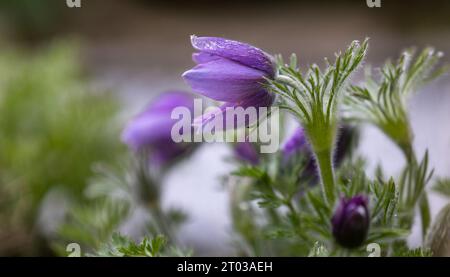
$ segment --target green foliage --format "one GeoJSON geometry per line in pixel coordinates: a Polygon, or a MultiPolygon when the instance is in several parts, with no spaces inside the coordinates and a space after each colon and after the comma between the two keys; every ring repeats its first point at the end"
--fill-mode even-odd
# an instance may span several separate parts
{"type": "Polygon", "coordinates": [[[278,71],[275,80],[268,80],[270,90],[282,97],[279,106],[291,112],[297,117],[305,131],[310,143],[319,167],[323,195],[325,200],[333,205],[335,198],[335,179],[332,163],[336,138],[338,104],[348,80],[364,59],[368,46],[368,38],[361,45],[355,40],[344,53],[338,54],[333,65],[325,58],[326,68],[322,71],[317,65],[313,64],[304,75],[298,68],[296,55],[292,55],[289,65],[284,64],[281,57],[278,62],[278,71]]]}
{"type": "Polygon", "coordinates": [[[432,178],[434,171],[429,169],[428,154],[428,150],[419,164],[414,160],[407,164],[399,179],[399,196],[400,200],[399,215],[399,219],[403,227],[408,228],[412,227],[412,221],[416,205],[419,205],[419,209],[421,217],[423,237],[425,237],[428,228],[431,220],[427,194],[426,193],[425,188],[432,178]]]}
{"type": "Polygon", "coordinates": [[[179,211],[174,209],[163,211],[160,206],[160,200],[159,189],[148,169],[138,161],[130,163],[129,167],[120,169],[116,168],[98,167],[95,176],[86,190],[87,199],[83,203],[71,208],[58,233],[58,243],[53,247],[63,256],[65,246],[69,243],[74,242],[79,243],[84,253],[92,253],[87,256],[116,257],[156,257],[164,255],[171,256],[187,256],[191,254],[173,246],[167,247],[168,243],[174,243],[172,230],[185,220],[185,215],[179,211]],[[146,207],[151,219],[144,222],[146,226],[141,230],[145,235],[140,243],[136,244],[132,239],[118,234],[118,230],[123,226],[137,207],[146,207]],[[146,192],[150,192],[150,196],[140,195],[146,192]],[[150,186],[147,190],[143,187],[150,186]]]}
{"type": "Polygon", "coordinates": [[[433,187],[433,190],[442,195],[448,197],[450,197],[450,179],[438,179],[433,187]]]}
{"type": "Polygon", "coordinates": [[[68,243],[75,242],[79,244],[84,251],[91,251],[100,248],[102,244],[110,239],[112,235],[124,221],[129,214],[129,206],[127,202],[111,201],[107,199],[103,199],[85,203],[78,206],[71,207],[71,211],[67,216],[63,225],[59,228],[58,235],[62,241],[54,246],[55,249],[59,254],[64,255],[65,247],[68,243]]]}
{"type": "Polygon", "coordinates": [[[63,186],[76,196],[81,194],[86,185],[86,179],[91,173],[91,165],[96,162],[109,161],[116,157],[122,147],[118,139],[118,129],[114,120],[119,107],[109,95],[91,91],[81,76],[81,70],[77,62],[77,56],[74,49],[65,44],[57,44],[37,55],[30,57],[25,54],[14,52],[4,52],[0,58],[0,154],[0,162],[4,171],[8,174],[3,181],[7,183],[13,180],[18,180],[25,185],[34,199],[33,204],[39,201],[53,185],[63,186]]]}
{"type": "Polygon", "coordinates": [[[99,250],[92,254],[88,254],[89,257],[164,257],[169,256],[184,257],[188,257],[192,255],[190,251],[184,251],[169,245],[167,238],[161,235],[159,235],[152,237],[145,236],[139,244],[130,238],[122,235],[118,233],[114,233],[112,236],[110,241],[101,246],[99,250]]]}
{"type": "Polygon", "coordinates": [[[403,53],[395,64],[388,61],[380,71],[380,80],[373,79],[371,68],[367,68],[365,82],[360,86],[350,86],[350,96],[345,98],[347,119],[351,119],[370,123],[376,126],[388,136],[403,151],[407,164],[399,180],[400,216],[401,225],[409,228],[412,224],[413,213],[415,206],[419,206],[422,224],[422,232],[425,237],[430,221],[430,211],[427,196],[425,192],[425,187],[433,175],[433,170],[428,169],[428,153],[426,153],[424,159],[419,163],[413,148],[413,135],[407,112],[407,101],[410,94],[417,91],[421,87],[448,71],[448,66],[437,67],[438,63],[443,55],[431,48],[427,48],[415,57],[413,50],[408,50],[403,53]]]}
{"type": "Polygon", "coordinates": [[[2,16],[6,17],[19,33],[26,38],[34,39],[40,36],[51,34],[54,31],[62,24],[61,20],[64,19],[64,14],[67,10],[66,1],[52,0],[29,1],[27,0],[6,0],[0,2],[0,12],[2,16]]]}
{"type": "Polygon", "coordinates": [[[129,238],[121,235],[117,233],[114,233],[110,242],[103,245],[101,247],[95,254],[90,254],[87,256],[110,257],[157,257],[161,256],[161,253],[166,246],[167,242],[166,238],[162,236],[157,236],[154,238],[150,238],[144,237],[142,241],[138,244],[133,241],[129,238]]]}
{"type": "Polygon", "coordinates": [[[443,53],[436,52],[431,48],[425,48],[414,60],[414,50],[408,50],[403,53],[395,64],[388,61],[380,71],[380,80],[376,81],[373,77],[372,69],[368,66],[366,70],[366,78],[362,86],[350,86],[350,95],[344,99],[347,105],[347,117],[351,119],[362,120],[373,124],[379,128],[406,152],[412,151],[411,147],[412,135],[407,113],[407,99],[410,94],[417,91],[421,86],[426,84],[446,72],[449,68],[445,67],[436,68],[443,53]]]}
{"type": "MultiPolygon", "coordinates": [[[[383,255],[392,255],[395,249],[403,249],[395,255],[406,256],[427,256],[431,253],[427,250],[411,250],[406,247],[406,238],[410,232],[417,204],[421,213],[423,235],[425,235],[431,220],[425,188],[433,175],[433,169],[429,169],[428,152],[418,161],[412,147],[413,135],[409,124],[406,107],[406,96],[420,86],[442,74],[446,68],[435,69],[441,54],[426,48],[415,60],[411,61],[412,52],[406,52],[395,65],[388,62],[382,70],[382,78],[378,84],[372,77],[372,72],[368,69],[365,86],[351,86],[349,95],[345,97],[346,109],[346,120],[356,119],[374,124],[387,134],[404,152],[407,163],[397,183],[392,177],[386,180],[381,168],[377,169],[375,181],[368,179],[365,172],[365,162],[361,159],[348,160],[337,171],[336,183],[333,174],[335,168],[331,167],[331,148],[334,144],[336,125],[337,101],[345,88],[345,81],[361,62],[367,49],[367,40],[361,47],[354,44],[342,55],[338,55],[334,65],[327,63],[327,67],[323,73],[316,65],[311,66],[305,77],[297,68],[296,56],[292,56],[290,65],[286,65],[280,60],[276,80],[269,81],[270,89],[281,96],[280,106],[288,110],[298,117],[306,132],[316,158],[323,187],[302,185],[297,177],[302,176],[304,168],[298,167],[299,163],[285,165],[274,172],[269,171],[270,165],[241,169],[237,175],[251,179],[249,193],[252,197],[266,213],[259,214],[252,209],[248,209],[250,218],[262,217],[260,228],[273,230],[268,238],[285,240],[296,244],[298,248],[291,248],[289,253],[296,255],[320,256],[325,253],[329,255],[367,255],[363,246],[359,249],[349,250],[342,249],[334,242],[331,232],[331,219],[333,212],[333,193],[349,197],[361,194],[369,196],[370,204],[371,225],[366,243],[378,243],[383,250],[383,255]],[[283,194],[282,187],[289,188],[293,194],[283,194]],[[325,200],[320,197],[320,193],[325,193],[325,200]]],[[[445,192],[446,183],[441,181],[436,187],[445,192]]]]}
{"type": "MultiPolygon", "coordinates": [[[[61,255],[65,255],[65,247],[70,243],[75,242],[79,244],[84,252],[102,256],[146,256],[157,255],[156,250],[152,253],[151,249],[156,249],[151,240],[145,240],[139,245],[132,244],[121,236],[115,235],[127,221],[137,208],[145,208],[150,218],[145,217],[140,232],[146,235],[156,238],[161,235],[171,243],[174,242],[174,231],[186,218],[185,214],[176,209],[163,210],[160,204],[160,185],[143,159],[133,160],[125,166],[118,168],[102,166],[97,166],[94,176],[85,191],[86,197],[83,202],[74,204],[68,211],[65,219],[58,230],[56,243],[52,246],[61,255]]],[[[184,253],[176,248],[171,248],[173,255],[184,253]]]]}
{"type": "Polygon", "coordinates": [[[353,162],[356,166],[347,165],[342,167],[338,173],[340,176],[344,176],[348,179],[341,178],[340,190],[348,197],[360,194],[368,195],[370,207],[371,225],[367,239],[367,243],[375,242],[385,247],[389,247],[389,243],[396,240],[403,240],[410,233],[409,229],[402,228],[398,223],[399,193],[396,184],[392,178],[387,181],[381,179],[369,180],[366,175],[364,169],[364,163],[361,159],[353,162]]]}
{"type": "MultiPolygon", "coordinates": [[[[118,113],[118,105],[113,97],[107,93],[92,90],[83,76],[76,48],[72,46],[67,43],[56,43],[47,48],[31,53],[24,51],[3,49],[0,55],[0,201],[0,217],[3,225],[8,226],[0,231],[1,238],[17,233],[17,229],[24,230],[21,236],[26,241],[34,234],[33,227],[41,201],[50,190],[57,188],[62,189],[76,201],[81,198],[88,179],[92,172],[91,168],[94,163],[113,161],[121,153],[123,148],[118,138],[118,127],[115,121],[118,113]]],[[[17,239],[17,245],[13,248],[21,254],[31,254],[36,243],[27,243],[23,249],[19,244],[21,239],[17,239]]],[[[35,236],[32,241],[39,241],[35,236]]],[[[3,251],[0,245],[0,253],[3,251]]]]}
{"type": "Polygon", "coordinates": [[[400,178],[399,185],[400,195],[401,199],[400,200],[405,209],[410,210],[418,202],[420,197],[421,197],[426,186],[430,181],[433,175],[434,171],[429,169],[429,161],[428,150],[423,157],[422,161],[418,164],[413,163],[407,165],[400,178]]]}
{"type": "MultiPolygon", "coordinates": [[[[300,166],[302,159],[300,154],[295,163],[287,163],[274,159],[256,167],[242,167],[234,173],[238,179],[233,191],[240,194],[233,194],[233,217],[236,229],[241,236],[240,246],[246,243],[243,252],[249,255],[258,255],[331,256],[367,256],[369,252],[364,248],[370,243],[378,243],[382,250],[382,255],[392,255],[392,249],[397,249],[399,242],[406,243],[406,238],[410,233],[410,226],[405,227],[399,223],[399,194],[398,187],[392,178],[384,182],[381,172],[375,180],[370,180],[365,173],[365,163],[362,158],[348,159],[337,170],[337,183],[336,192],[345,197],[350,197],[360,194],[369,195],[369,206],[371,221],[368,237],[365,243],[359,248],[352,250],[344,249],[335,243],[331,231],[331,220],[334,210],[334,206],[330,207],[322,198],[320,188],[314,179],[299,179],[306,167],[300,166]],[[297,190],[283,190],[283,188],[297,188],[297,190]]],[[[414,255],[405,250],[404,254],[414,255]]]]}
{"type": "Polygon", "coordinates": [[[398,193],[394,182],[391,178],[388,183],[381,184],[377,181],[373,182],[369,187],[370,191],[373,196],[375,204],[372,211],[371,217],[374,222],[379,222],[384,225],[392,224],[398,211],[398,193]]]}
{"type": "Polygon", "coordinates": [[[327,257],[329,256],[329,252],[326,247],[325,247],[318,242],[316,242],[314,246],[311,250],[309,254],[308,253],[308,257],[327,257]]]}
{"type": "MultiPolygon", "coordinates": [[[[234,200],[232,203],[232,215],[235,226],[244,241],[245,247],[241,247],[240,251],[248,255],[268,256],[275,255],[293,255],[293,253],[307,253],[310,248],[302,230],[299,225],[301,221],[298,212],[299,206],[297,202],[297,197],[301,187],[301,182],[298,177],[299,172],[292,172],[293,176],[284,176],[284,178],[279,178],[273,174],[279,170],[273,170],[269,173],[268,168],[263,165],[259,167],[243,167],[234,173],[238,180],[238,184],[233,186],[234,200]],[[290,180],[295,183],[287,183],[286,180],[290,180]],[[292,190],[293,187],[298,190],[292,190]]],[[[285,165],[279,163],[280,168],[285,165]]]]}
{"type": "Polygon", "coordinates": [[[334,142],[335,138],[336,119],[337,106],[348,79],[361,63],[365,56],[368,46],[368,40],[365,40],[362,45],[355,41],[350,46],[343,54],[337,54],[333,65],[325,58],[326,66],[324,72],[315,63],[310,67],[307,72],[303,74],[297,67],[297,59],[295,55],[291,56],[291,61],[289,65],[285,65],[281,59],[278,63],[278,75],[275,80],[269,80],[271,91],[280,95],[286,101],[279,106],[288,110],[298,117],[310,138],[313,149],[320,152],[321,150],[330,148],[334,142]]]}
{"type": "Polygon", "coordinates": [[[395,257],[430,257],[434,255],[430,249],[426,249],[420,248],[410,249],[400,248],[400,249],[394,252],[393,255],[395,257]]]}

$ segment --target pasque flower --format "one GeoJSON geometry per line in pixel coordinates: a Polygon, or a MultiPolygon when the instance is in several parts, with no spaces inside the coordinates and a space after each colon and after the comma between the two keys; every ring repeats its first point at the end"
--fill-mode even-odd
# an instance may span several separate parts
{"type": "Polygon", "coordinates": [[[282,147],[282,150],[284,158],[287,159],[294,155],[305,148],[307,146],[306,139],[304,132],[302,128],[298,127],[299,128],[296,128],[294,132],[285,142],[282,147]]]}
{"type": "Polygon", "coordinates": [[[348,248],[354,248],[360,246],[364,241],[366,239],[370,223],[370,217],[368,207],[368,200],[366,196],[359,195],[349,199],[342,198],[332,218],[332,230],[335,240],[342,246],[348,248]]]}
{"type": "MultiPolygon", "coordinates": [[[[268,92],[264,87],[267,78],[274,78],[275,74],[275,66],[272,57],[260,49],[245,43],[214,37],[200,37],[192,36],[191,41],[193,46],[198,52],[193,54],[193,60],[198,64],[194,68],[187,71],[183,74],[183,78],[192,88],[196,92],[202,95],[217,101],[225,102],[221,107],[221,112],[225,112],[226,108],[231,107],[268,107],[274,102],[274,95],[268,92]]],[[[203,117],[204,123],[211,119],[211,115],[203,117]]]]}
{"type": "Polygon", "coordinates": [[[171,139],[171,130],[176,121],[171,118],[172,110],[177,107],[185,107],[193,111],[193,99],[191,95],[185,92],[173,91],[164,93],[146,107],[143,112],[139,114],[127,124],[122,133],[122,141],[126,144],[133,150],[137,152],[148,151],[150,155],[149,162],[155,165],[163,165],[175,159],[190,149],[190,145],[186,144],[176,143],[171,139]]]}

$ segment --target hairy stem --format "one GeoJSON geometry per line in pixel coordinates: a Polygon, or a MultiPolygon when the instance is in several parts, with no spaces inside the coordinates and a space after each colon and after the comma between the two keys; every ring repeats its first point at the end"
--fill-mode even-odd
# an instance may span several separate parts
{"type": "Polygon", "coordinates": [[[330,205],[330,207],[334,204],[335,198],[335,179],[333,166],[332,161],[332,150],[323,150],[325,151],[316,152],[316,160],[318,165],[321,183],[325,201],[330,205]]]}

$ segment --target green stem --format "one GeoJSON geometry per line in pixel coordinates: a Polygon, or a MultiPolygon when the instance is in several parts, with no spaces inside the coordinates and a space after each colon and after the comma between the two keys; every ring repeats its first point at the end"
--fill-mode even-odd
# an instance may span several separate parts
{"type": "Polygon", "coordinates": [[[416,157],[412,146],[411,143],[408,143],[404,144],[399,144],[399,146],[401,149],[406,159],[408,164],[412,164],[417,165],[417,159],[416,157]]]}
{"type": "MultiPolygon", "coordinates": [[[[426,194],[423,190],[422,195],[419,199],[419,208],[421,220],[422,234],[422,238],[424,239],[427,233],[428,228],[430,224],[430,216],[431,218],[428,199],[426,194]]],[[[400,147],[407,161],[407,163],[414,166],[414,168],[417,168],[418,164],[417,158],[413,149],[413,147],[411,143],[405,143],[407,144],[400,145],[400,147]]],[[[407,189],[411,190],[411,188],[407,189]]],[[[411,221],[410,226],[412,223],[411,221]]]]}
{"type": "Polygon", "coordinates": [[[325,201],[329,204],[330,208],[334,204],[335,198],[335,179],[333,166],[332,161],[332,150],[326,150],[324,151],[316,152],[316,158],[319,169],[320,178],[325,201]]]}
{"type": "Polygon", "coordinates": [[[427,233],[431,220],[431,216],[429,204],[428,199],[426,193],[423,193],[421,197],[420,196],[419,204],[421,217],[422,233],[422,239],[425,240],[427,233]]]}

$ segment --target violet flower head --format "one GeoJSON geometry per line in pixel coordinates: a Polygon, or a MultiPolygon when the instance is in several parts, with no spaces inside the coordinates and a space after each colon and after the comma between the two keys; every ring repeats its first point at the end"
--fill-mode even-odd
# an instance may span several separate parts
{"type": "Polygon", "coordinates": [[[368,207],[368,200],[366,196],[359,195],[349,199],[342,198],[332,218],[332,230],[335,240],[342,246],[348,248],[355,248],[361,245],[366,239],[368,233],[370,222],[370,217],[368,207]]]}
{"type": "MultiPolygon", "coordinates": [[[[200,37],[192,36],[191,41],[193,46],[198,52],[193,54],[193,59],[197,66],[185,72],[182,76],[195,92],[217,101],[225,102],[221,108],[222,114],[228,107],[255,107],[255,108],[271,106],[274,100],[274,95],[265,89],[266,78],[274,78],[275,74],[275,66],[272,57],[260,49],[245,43],[214,37],[200,37]]],[[[211,116],[207,116],[202,119],[204,123],[211,119],[211,116]]]]}
{"type": "Polygon", "coordinates": [[[306,144],[306,140],[304,132],[302,128],[298,127],[299,128],[296,128],[294,132],[286,141],[283,145],[282,148],[283,156],[287,159],[294,154],[300,151],[305,148],[306,144]]]}
{"type": "Polygon", "coordinates": [[[183,92],[174,91],[165,93],[160,96],[144,109],[144,111],[136,116],[127,124],[122,133],[122,141],[130,147],[134,152],[149,151],[149,163],[155,165],[163,165],[177,158],[186,152],[190,147],[189,145],[180,143],[178,144],[173,141],[171,137],[171,130],[176,121],[170,117],[173,109],[179,107],[186,107],[193,113],[193,99],[191,95],[183,92]]]}
{"type": "Polygon", "coordinates": [[[239,142],[241,143],[237,143],[234,149],[235,156],[240,160],[248,163],[252,165],[256,165],[259,164],[260,159],[259,154],[252,143],[248,142],[239,142]]]}
{"type": "Polygon", "coordinates": [[[313,154],[308,144],[303,128],[297,127],[293,133],[283,144],[281,148],[283,161],[283,166],[293,163],[295,164],[298,161],[294,158],[301,155],[305,160],[305,166],[303,170],[300,175],[303,178],[310,180],[313,185],[318,179],[316,166],[313,154]]]}

